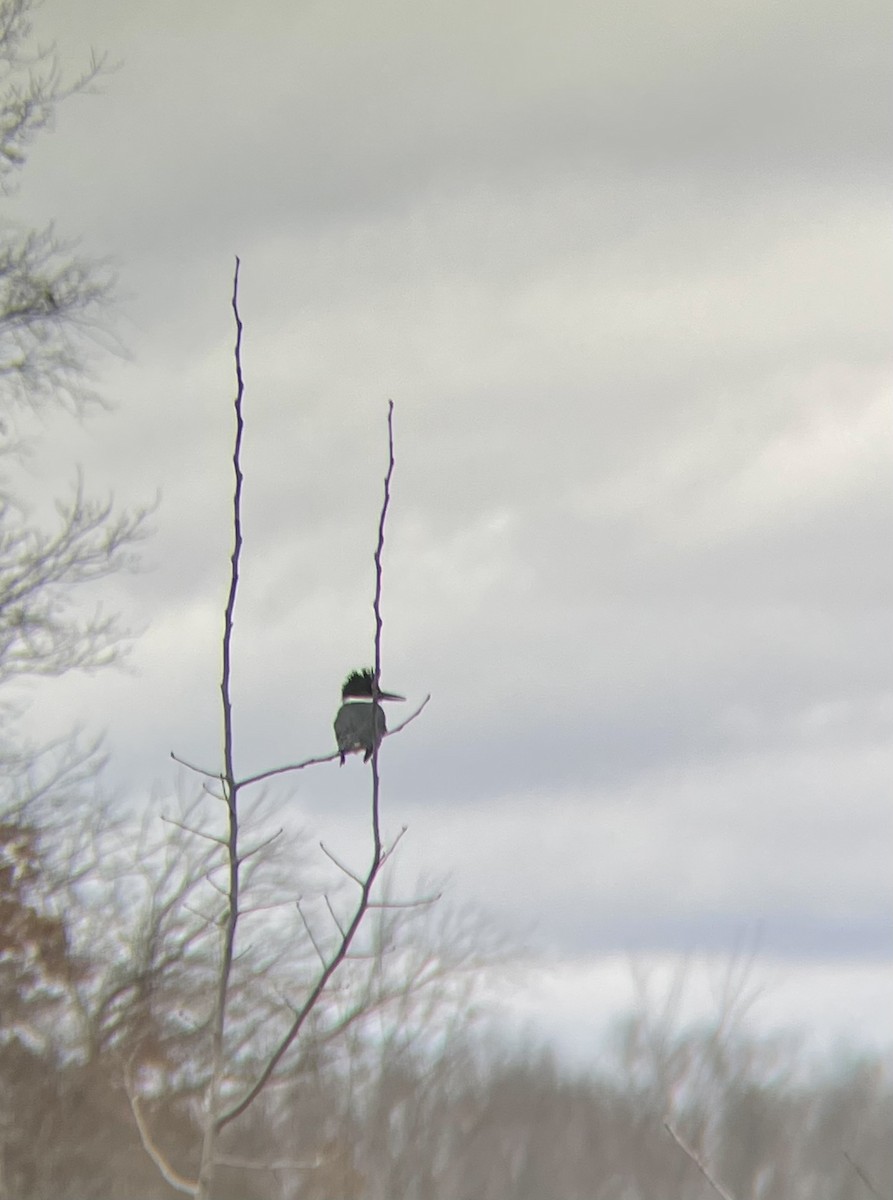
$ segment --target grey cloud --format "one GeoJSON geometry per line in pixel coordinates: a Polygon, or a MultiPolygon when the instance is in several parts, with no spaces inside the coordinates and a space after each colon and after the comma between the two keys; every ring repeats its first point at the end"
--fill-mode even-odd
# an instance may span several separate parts
{"type": "MultiPolygon", "coordinates": [[[[343,673],[369,659],[372,544],[384,461],[384,403],[397,401],[397,471],[386,555],[386,660],[389,685],[432,703],[418,724],[386,746],[390,815],[411,821],[407,863],[458,872],[456,886],[526,927],[539,916],[543,941],[589,949],[732,944],[740,922],[765,921],[767,944],[789,955],[873,955],[882,941],[886,867],[877,860],[889,767],[889,472],[885,457],[891,286],[885,186],[889,165],[881,6],[777,5],[405,4],[125,6],[103,2],[42,9],[68,54],[87,38],[124,60],[101,96],[74,101],[35,157],[10,212],[50,217],[120,261],[132,358],[108,369],[107,386],[123,403],[99,433],[76,443],[90,477],[130,500],[163,490],[151,570],[115,590],[148,633],[135,654],[136,676],[84,681],[40,709],[42,723],[87,710],[108,725],[119,777],[136,803],[136,780],[164,773],[170,748],[203,761],[217,754],[217,642],[227,554],[232,381],[231,256],[240,251],[247,383],[246,549],[237,689],[246,770],[325,751],[343,673]]],[[[326,827],[348,827],[366,777],[354,764],[283,784],[282,802],[326,827]]],[[[75,441],[61,443],[36,466],[35,489],[68,470],[75,441]]]]}

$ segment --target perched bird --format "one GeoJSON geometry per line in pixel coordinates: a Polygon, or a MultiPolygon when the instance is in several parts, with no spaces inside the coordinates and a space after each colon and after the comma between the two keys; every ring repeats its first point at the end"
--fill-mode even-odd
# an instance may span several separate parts
{"type": "MultiPolygon", "coordinates": [[[[386,723],[383,709],[372,701],[374,674],[371,669],[352,672],[345,681],[342,690],[342,704],[333,723],[342,766],[348,753],[364,751],[364,762],[369,760],[376,745],[380,743],[386,732],[386,723]]],[[[403,701],[405,697],[378,689],[378,700],[403,701]]]]}

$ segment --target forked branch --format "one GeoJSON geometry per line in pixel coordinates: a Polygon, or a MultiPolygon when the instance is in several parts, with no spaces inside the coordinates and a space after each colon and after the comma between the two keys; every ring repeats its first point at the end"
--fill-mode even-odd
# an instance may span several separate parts
{"type": "MultiPolygon", "coordinates": [[[[308,767],[336,761],[341,759],[341,752],[337,750],[332,753],[303,760],[299,762],[270,769],[243,778],[237,781],[240,789],[286,773],[302,770],[308,767]]],[[[414,710],[401,722],[385,732],[384,737],[390,737],[400,733],[418,717],[430,701],[431,697],[429,693],[414,710]]]]}
{"type": "MultiPolygon", "coordinates": [[[[237,937],[242,892],[250,883],[250,866],[280,833],[240,848],[239,803],[240,789],[269,778],[341,757],[339,751],[239,779],[236,775],[232,691],[234,617],[240,581],[243,476],[241,458],[244,431],[242,349],[243,327],[239,310],[239,261],[236,257],[231,304],[236,328],[234,351],[236,381],[233,461],[232,542],[228,591],[224,610],[220,691],[223,729],[223,771],[214,773],[178,757],[177,761],[203,777],[206,791],[216,779],[227,814],[225,835],[211,834],[181,820],[170,823],[207,841],[219,858],[218,866],[210,868],[203,877],[222,899],[220,957],[209,1024],[211,1055],[205,1098],[200,1166],[195,1183],[176,1172],[153,1140],[141,1110],[135,1083],[130,1077],[126,1085],[139,1132],[147,1153],[172,1187],[203,1200],[210,1200],[216,1166],[226,1161],[217,1152],[221,1131],[249,1108],[262,1091],[298,1037],[338,969],[352,954],[352,947],[361,924],[371,908],[394,907],[373,902],[373,891],[383,866],[403,834],[388,848],[383,842],[380,825],[379,739],[374,742],[371,757],[371,802],[372,856],[366,871],[351,872],[328,852],[330,858],[354,881],[360,893],[343,921],[328,906],[338,934],[328,948],[312,932],[299,900],[298,913],[319,961],[315,978],[300,1005],[291,1006],[290,1024],[266,1058],[261,1060],[256,1074],[235,1097],[227,1093],[227,1052],[229,1011],[235,966],[251,947],[238,952],[237,937]],[[212,876],[218,868],[225,876],[218,882],[212,876]]],[[[381,699],[383,556],[394,466],[393,402],[388,402],[388,461],[374,555],[374,667],[371,702],[374,706],[381,699]]],[[[428,702],[428,698],[391,733],[399,732],[416,718],[428,702]]]]}
{"type": "MultiPolygon", "coordinates": [[[[372,815],[373,857],[365,876],[354,875],[342,867],[360,887],[360,894],[351,919],[346,925],[330,958],[324,960],[315,983],[256,1079],[240,1099],[217,1118],[215,1125],[217,1133],[244,1112],[263,1090],[279,1064],[297,1038],[332,977],[346,958],[356,935],[370,907],[373,888],[384,860],[384,851],[380,828],[380,777],[378,767],[379,743],[375,742],[371,758],[372,788],[372,815]]],[[[393,426],[393,402],[388,403],[388,466],[384,482],[384,496],[380,513],[374,561],[375,567],[375,587],[373,605],[375,628],[374,640],[375,662],[373,689],[373,704],[378,701],[381,666],[381,651],[383,624],[381,609],[383,582],[382,562],[391,483],[395,464],[393,426]]]]}

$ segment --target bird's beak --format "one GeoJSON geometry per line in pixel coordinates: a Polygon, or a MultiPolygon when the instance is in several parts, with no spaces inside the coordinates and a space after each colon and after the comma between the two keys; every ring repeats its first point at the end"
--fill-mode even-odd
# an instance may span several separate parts
{"type": "Polygon", "coordinates": [[[378,698],[382,700],[397,701],[405,701],[405,697],[399,694],[395,694],[380,690],[379,693],[378,698]]]}

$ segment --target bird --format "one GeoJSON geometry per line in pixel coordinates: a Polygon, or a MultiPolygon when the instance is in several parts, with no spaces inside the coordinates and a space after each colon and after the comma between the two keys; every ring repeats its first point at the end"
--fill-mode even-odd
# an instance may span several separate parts
{"type": "MultiPolygon", "coordinates": [[[[385,715],[378,703],[373,703],[374,672],[369,668],[348,674],[342,688],[342,704],[335,718],[334,727],[340,758],[340,765],[344,765],[347,754],[364,750],[364,762],[368,762],[387,731],[385,715]]],[[[387,692],[378,687],[377,700],[404,701],[404,696],[387,692]]]]}

